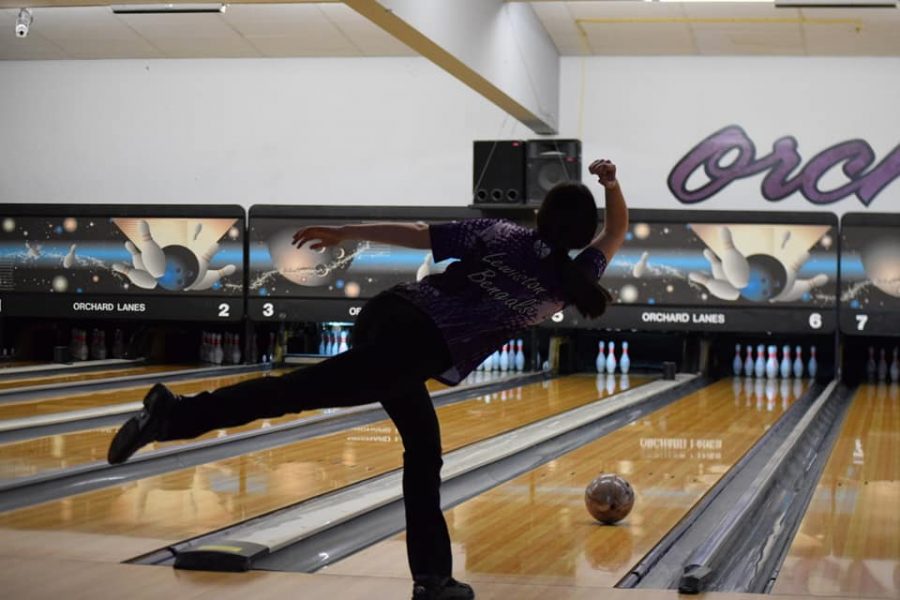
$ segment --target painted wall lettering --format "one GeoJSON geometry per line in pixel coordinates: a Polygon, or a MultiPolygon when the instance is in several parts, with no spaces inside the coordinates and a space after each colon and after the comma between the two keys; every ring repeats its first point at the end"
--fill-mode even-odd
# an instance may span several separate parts
{"type": "Polygon", "coordinates": [[[838,143],[816,154],[803,166],[796,139],[789,135],[774,141],[772,153],[757,159],[755,145],[741,126],[730,125],[714,133],[699,143],[675,165],[668,178],[669,189],[682,204],[697,203],[708,199],[736,180],[767,172],[761,186],[762,196],[770,202],[778,201],[798,191],[810,202],[816,204],[831,204],[854,194],[865,206],[869,205],[883,189],[900,176],[900,145],[896,146],[882,161],[873,167],[877,156],[865,140],[856,139],[838,143]],[[834,189],[822,190],[818,182],[830,170],[839,165],[849,182],[834,189]],[[708,180],[694,190],[688,189],[688,180],[701,167],[708,180]],[[733,155],[725,165],[720,163],[728,155],[733,155]]]}

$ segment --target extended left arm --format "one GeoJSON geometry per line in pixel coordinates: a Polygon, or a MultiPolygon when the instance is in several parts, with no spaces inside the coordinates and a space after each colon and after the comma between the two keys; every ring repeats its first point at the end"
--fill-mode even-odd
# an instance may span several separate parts
{"type": "Polygon", "coordinates": [[[317,240],[309,247],[315,250],[325,247],[335,245],[343,241],[367,241],[418,249],[431,249],[431,242],[428,225],[421,222],[415,223],[381,223],[310,227],[299,230],[294,236],[293,243],[298,249],[307,242],[317,240]]]}

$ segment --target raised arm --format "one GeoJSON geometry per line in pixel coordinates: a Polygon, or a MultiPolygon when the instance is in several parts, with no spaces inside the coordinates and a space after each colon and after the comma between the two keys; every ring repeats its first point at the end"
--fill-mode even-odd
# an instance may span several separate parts
{"type": "Polygon", "coordinates": [[[591,242],[591,246],[600,250],[609,262],[624,242],[629,225],[629,220],[627,206],[620,186],[616,176],[616,166],[610,161],[604,159],[594,161],[589,168],[589,172],[597,176],[599,182],[605,189],[605,218],[604,227],[595,239],[591,242]]]}
{"type": "Polygon", "coordinates": [[[367,241],[418,249],[431,249],[431,243],[428,225],[421,222],[415,223],[381,223],[310,227],[298,230],[293,237],[293,244],[299,248],[307,242],[313,242],[309,248],[316,250],[321,248],[335,245],[343,241],[367,241]]]}

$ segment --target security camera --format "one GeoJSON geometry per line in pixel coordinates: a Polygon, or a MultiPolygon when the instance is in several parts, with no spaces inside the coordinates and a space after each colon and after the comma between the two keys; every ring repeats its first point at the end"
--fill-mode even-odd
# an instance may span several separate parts
{"type": "Polygon", "coordinates": [[[24,8],[20,10],[20,11],[16,20],[15,31],[17,38],[23,38],[27,36],[31,25],[33,21],[32,13],[30,9],[24,8]]]}

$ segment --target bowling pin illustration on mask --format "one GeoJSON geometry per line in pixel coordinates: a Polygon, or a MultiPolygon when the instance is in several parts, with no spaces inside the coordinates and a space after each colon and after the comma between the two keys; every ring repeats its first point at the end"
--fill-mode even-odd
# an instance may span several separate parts
{"type": "Polygon", "coordinates": [[[149,272],[136,269],[120,263],[116,263],[112,265],[112,270],[121,274],[128,278],[130,282],[138,287],[145,289],[154,289],[157,285],[157,280],[149,272]]]}
{"type": "Polygon", "coordinates": [[[728,282],[725,278],[724,271],[721,262],[710,249],[705,249],[703,252],[704,257],[709,261],[712,274],[711,278],[706,274],[698,272],[689,272],[688,277],[689,281],[696,283],[706,288],[711,295],[719,299],[731,301],[737,299],[740,295],[740,291],[728,282]]]}
{"type": "Polygon", "coordinates": [[[434,273],[435,265],[432,252],[428,252],[425,257],[422,264],[417,268],[416,279],[417,282],[434,273]]]}
{"type": "Polygon", "coordinates": [[[728,227],[722,226],[719,231],[720,236],[724,249],[721,256],[722,269],[726,280],[730,285],[739,290],[742,289],[748,285],[750,276],[750,269],[748,261],[736,248],[733,241],[731,230],[728,227]]]}
{"type": "Polygon", "coordinates": [[[63,260],[63,267],[68,269],[72,267],[75,263],[75,251],[77,247],[77,244],[72,244],[68,252],[65,256],[63,260]]]}
{"type": "Polygon", "coordinates": [[[147,221],[143,220],[138,222],[138,230],[140,240],[138,246],[140,248],[142,259],[148,273],[155,278],[163,277],[166,269],[166,258],[162,250],[152,237],[147,221]]]}
{"type": "Polygon", "coordinates": [[[632,269],[632,273],[633,277],[638,278],[642,277],[646,270],[649,253],[645,251],[642,254],[639,260],[632,269]]]}

